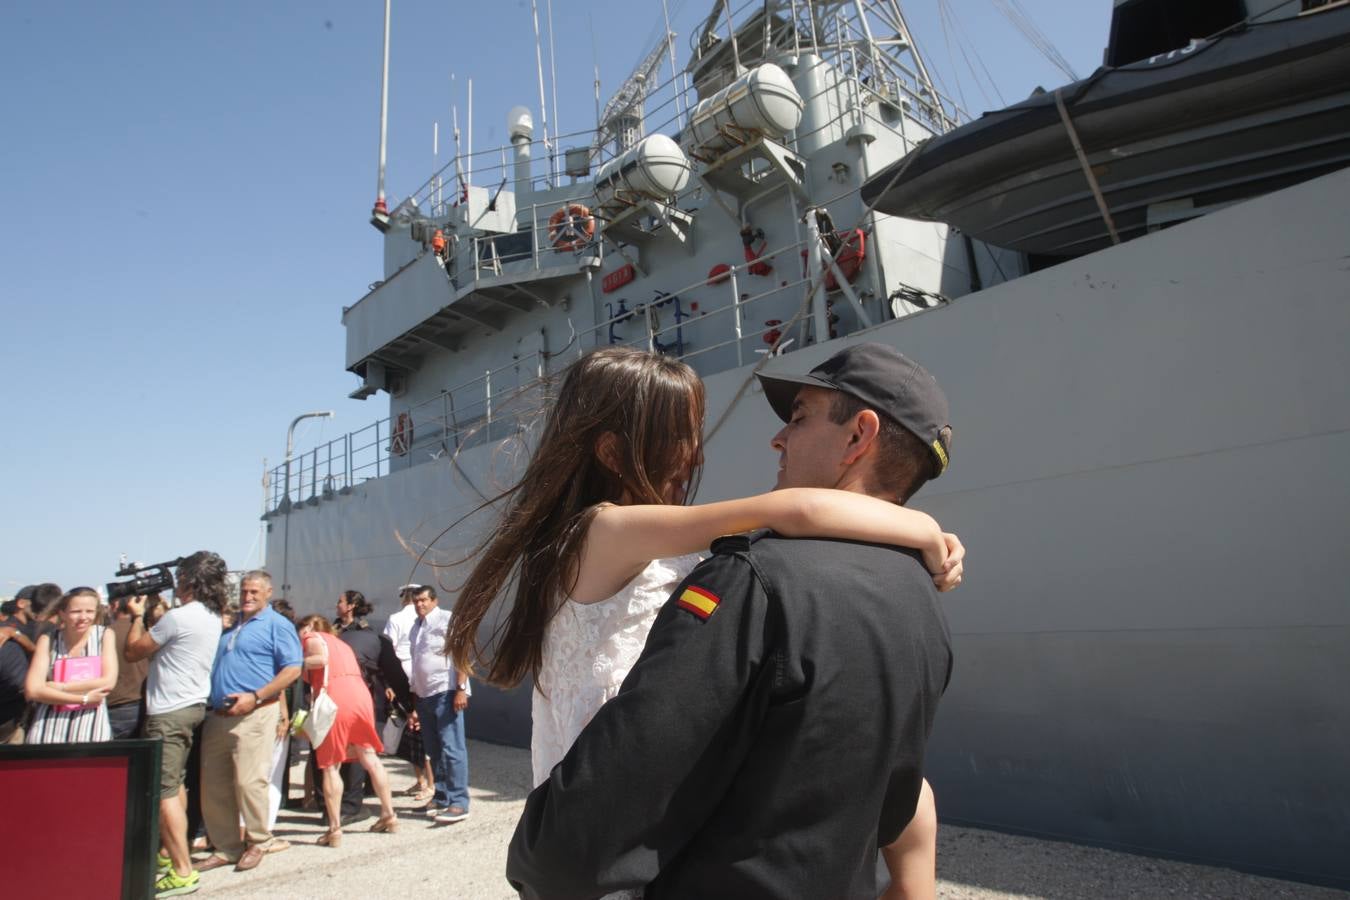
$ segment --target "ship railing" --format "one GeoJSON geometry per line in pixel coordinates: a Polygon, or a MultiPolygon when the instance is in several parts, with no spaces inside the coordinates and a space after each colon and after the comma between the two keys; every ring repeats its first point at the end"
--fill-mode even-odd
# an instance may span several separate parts
{"type": "MultiPolygon", "coordinates": [[[[711,282],[705,276],[673,292],[661,294],[570,336],[568,344],[552,352],[532,351],[433,397],[291,457],[289,471],[284,462],[267,472],[269,514],[285,512],[296,506],[311,505],[348,492],[365,481],[383,477],[399,470],[515,436],[540,416],[552,386],[549,379],[590,349],[613,344],[643,348],[695,362],[704,354],[732,346],[737,367],[773,352],[780,335],[791,344],[791,329],[804,329],[804,304],[797,317],[782,319],[760,311],[784,296],[804,297],[809,278],[778,279],[759,293],[748,290],[750,261],[734,265],[711,282]],[[695,288],[706,303],[708,286],[724,289],[729,302],[714,309],[695,310],[681,305],[695,288]],[[696,321],[703,335],[710,333],[703,323],[715,323],[716,340],[686,346],[682,333],[696,321]]],[[[769,250],[755,261],[797,266],[804,240],[769,250]]]]}
{"type": "MultiPolygon", "coordinates": [[[[547,263],[567,253],[575,253],[570,249],[560,249],[548,242],[549,220],[559,210],[574,204],[587,206],[594,198],[588,193],[554,200],[546,204],[535,203],[528,206],[528,216],[521,210],[517,210],[517,231],[511,233],[476,235],[467,242],[467,252],[457,256],[454,276],[457,286],[462,286],[467,269],[472,269],[471,280],[476,284],[485,278],[497,276],[523,268],[515,264],[528,260],[530,268],[537,272],[545,268],[552,268],[547,263]]],[[[601,254],[600,241],[594,240],[586,242],[591,254],[601,254]]],[[[596,221],[594,231],[598,234],[599,229],[596,221]]]]}
{"type": "Polygon", "coordinates": [[[346,494],[365,481],[384,477],[399,469],[455,454],[464,449],[495,442],[518,433],[523,423],[539,411],[547,359],[545,353],[532,353],[410,407],[291,457],[289,469],[284,462],[265,473],[269,513],[285,512],[294,507],[317,504],[323,500],[346,494]]]}

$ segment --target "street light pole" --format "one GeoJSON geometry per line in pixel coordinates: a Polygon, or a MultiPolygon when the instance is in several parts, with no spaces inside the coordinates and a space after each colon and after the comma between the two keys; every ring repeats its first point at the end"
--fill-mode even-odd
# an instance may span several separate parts
{"type": "Polygon", "coordinates": [[[282,503],[284,507],[285,517],[283,536],[282,598],[289,600],[288,559],[289,535],[289,519],[292,506],[290,495],[291,464],[293,453],[294,431],[298,423],[308,418],[330,418],[334,416],[334,411],[318,411],[304,413],[295,417],[288,427],[285,462],[285,480],[282,503]]]}

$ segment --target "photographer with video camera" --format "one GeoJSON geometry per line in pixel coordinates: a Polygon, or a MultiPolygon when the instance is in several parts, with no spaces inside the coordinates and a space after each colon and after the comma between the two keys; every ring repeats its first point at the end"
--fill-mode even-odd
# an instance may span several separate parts
{"type": "MultiPolygon", "coordinates": [[[[159,803],[161,840],[160,871],[157,892],[184,893],[198,882],[198,873],[192,869],[187,837],[186,797],[183,786],[187,759],[192,746],[194,729],[205,717],[212,667],[221,635],[220,611],[227,602],[226,563],[216,553],[201,551],[159,567],[163,571],[176,563],[177,573],[172,585],[180,605],[167,612],[147,630],[145,622],[147,596],[139,593],[125,603],[132,618],[123,656],[131,664],[147,658],[150,662],[146,685],[145,737],[162,741],[159,803]]],[[[109,595],[130,589],[145,589],[158,575],[119,585],[109,585],[109,595]]]]}

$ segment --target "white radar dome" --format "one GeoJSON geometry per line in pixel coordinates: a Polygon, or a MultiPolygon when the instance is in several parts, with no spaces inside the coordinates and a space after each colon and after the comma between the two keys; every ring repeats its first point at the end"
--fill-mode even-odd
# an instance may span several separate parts
{"type": "Polygon", "coordinates": [[[510,138],[522,137],[531,138],[533,133],[533,121],[531,111],[526,106],[515,106],[508,112],[508,133],[510,138]]]}

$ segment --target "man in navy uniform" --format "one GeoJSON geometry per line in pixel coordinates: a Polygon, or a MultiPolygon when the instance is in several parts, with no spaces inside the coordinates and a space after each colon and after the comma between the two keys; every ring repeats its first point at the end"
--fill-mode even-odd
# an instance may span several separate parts
{"type": "MultiPolygon", "coordinates": [[[[719,540],[658,615],[644,650],[618,695],[602,708],[546,782],[532,791],[510,847],[506,876],[526,898],[591,898],[613,890],[645,886],[645,898],[875,898],[877,850],[894,842],[914,814],[922,780],[925,745],[951,666],[949,635],[931,579],[917,552],[887,546],[813,539],[789,539],[768,533],[719,540]]],[[[891,348],[863,343],[840,352],[804,376],[759,376],[768,401],[787,425],[771,441],[780,456],[778,487],[835,487],[905,503],[920,486],[946,469],[950,442],[947,401],[930,374],[891,348]]]]}

